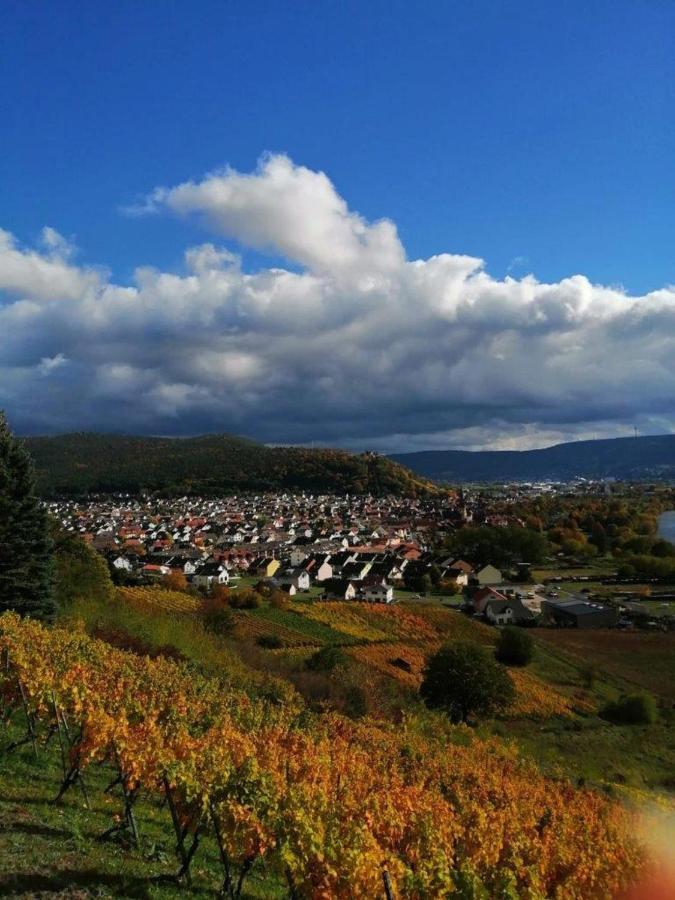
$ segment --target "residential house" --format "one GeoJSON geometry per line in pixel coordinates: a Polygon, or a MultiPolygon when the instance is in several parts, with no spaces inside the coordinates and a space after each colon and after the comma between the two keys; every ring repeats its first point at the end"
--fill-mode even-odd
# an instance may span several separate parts
{"type": "Polygon", "coordinates": [[[358,599],[368,602],[381,603],[392,603],[394,598],[394,589],[392,585],[374,580],[371,582],[363,583],[359,586],[358,595],[358,599]]]}
{"type": "Polygon", "coordinates": [[[280,567],[280,560],[273,557],[266,557],[256,563],[254,570],[256,574],[269,578],[275,575],[275,574],[280,567]]]}
{"type": "Polygon", "coordinates": [[[484,614],[487,603],[491,601],[506,601],[507,599],[505,595],[491,587],[484,587],[474,593],[472,600],[475,612],[480,614],[484,614]]]}
{"type": "Polygon", "coordinates": [[[332,562],[332,558],[328,555],[315,555],[303,561],[302,566],[309,574],[312,579],[316,582],[324,582],[333,577],[334,573],[332,562]]]}
{"type": "Polygon", "coordinates": [[[278,590],[288,594],[290,596],[294,596],[297,592],[296,580],[288,576],[281,576],[283,577],[271,579],[270,585],[278,590]]]}
{"type": "Polygon", "coordinates": [[[340,577],[351,580],[360,580],[366,577],[373,564],[367,560],[356,560],[348,562],[343,565],[340,573],[340,577]]]}
{"type": "Polygon", "coordinates": [[[503,579],[501,571],[489,564],[484,566],[474,573],[473,578],[481,587],[489,585],[498,585],[502,583],[503,579]]]}
{"type": "Polygon", "coordinates": [[[336,578],[329,578],[323,584],[323,589],[322,598],[326,600],[353,600],[356,596],[356,589],[354,583],[346,579],[336,578]]]}
{"type": "Polygon", "coordinates": [[[133,571],[134,567],[131,559],[123,555],[119,555],[112,560],[112,565],[116,570],[125,572],[130,573],[133,571]]]}
{"type": "Polygon", "coordinates": [[[223,565],[213,562],[209,562],[201,566],[191,577],[191,581],[195,586],[210,589],[215,585],[227,585],[229,582],[229,572],[223,565]]]}
{"type": "Polygon", "coordinates": [[[519,623],[532,622],[535,618],[532,612],[527,609],[523,604],[519,595],[514,592],[510,592],[503,600],[492,598],[487,601],[484,608],[484,615],[489,623],[500,626],[519,623]]]}
{"type": "Polygon", "coordinates": [[[290,563],[294,568],[300,566],[308,557],[308,553],[304,546],[294,546],[290,553],[290,563]]]}

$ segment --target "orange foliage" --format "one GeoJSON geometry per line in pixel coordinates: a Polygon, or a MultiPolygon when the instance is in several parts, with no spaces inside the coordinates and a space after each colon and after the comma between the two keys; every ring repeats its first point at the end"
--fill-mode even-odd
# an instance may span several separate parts
{"type": "Polygon", "coordinates": [[[292,702],[281,705],[255,699],[167,660],[139,658],[67,629],[50,629],[8,613],[0,619],[0,696],[6,708],[25,708],[48,728],[56,706],[71,722],[76,739],[69,759],[80,768],[94,762],[114,762],[122,770],[127,787],[167,796],[176,804],[180,821],[216,833],[229,865],[244,874],[257,859],[266,858],[268,870],[290,879],[297,894],[316,900],[382,896],[382,869],[389,871],[399,897],[414,900],[455,895],[570,900],[613,896],[643,873],[645,856],[632,814],[601,794],[542,777],[535,766],[498,741],[471,740],[465,747],[448,742],[439,719],[439,739],[423,736],[405,721],[395,727],[364,721],[356,724],[337,715],[314,716],[292,702]]]}

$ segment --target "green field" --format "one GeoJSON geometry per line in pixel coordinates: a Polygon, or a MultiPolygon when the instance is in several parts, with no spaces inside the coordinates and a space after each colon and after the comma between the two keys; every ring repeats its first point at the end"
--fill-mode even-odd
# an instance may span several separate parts
{"type": "Polygon", "coordinates": [[[617,686],[626,690],[640,689],[649,691],[667,701],[675,701],[675,633],[624,632],[615,630],[575,629],[533,629],[538,641],[552,653],[565,658],[578,666],[583,666],[592,663],[602,675],[616,680],[617,686]]]}

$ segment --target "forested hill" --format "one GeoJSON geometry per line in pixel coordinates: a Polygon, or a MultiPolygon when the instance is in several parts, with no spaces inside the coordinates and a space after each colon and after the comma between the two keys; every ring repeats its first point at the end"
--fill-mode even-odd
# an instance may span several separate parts
{"type": "Polygon", "coordinates": [[[57,436],[25,438],[25,443],[35,463],[39,489],[44,496],[77,495],[93,493],[154,491],[164,493],[213,495],[241,491],[291,490],[410,495],[437,490],[432,484],[389,459],[371,454],[353,454],[333,449],[271,448],[247,439],[228,435],[213,435],[190,438],[159,438],[78,433],[57,436]]]}
{"type": "Polygon", "coordinates": [[[432,451],[391,455],[392,459],[425,477],[448,482],[480,482],[526,481],[547,479],[568,480],[575,477],[596,478],[615,478],[623,480],[675,480],[675,434],[572,442],[561,444],[546,449],[525,451],[432,451]]]}

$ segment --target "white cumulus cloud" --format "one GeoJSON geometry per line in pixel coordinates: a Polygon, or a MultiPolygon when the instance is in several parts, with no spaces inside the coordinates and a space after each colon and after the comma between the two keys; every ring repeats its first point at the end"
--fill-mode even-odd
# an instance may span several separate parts
{"type": "Polygon", "coordinates": [[[72,245],[52,229],[45,229],[38,248],[22,247],[8,231],[0,231],[0,398],[18,430],[34,432],[94,428],[153,433],[184,433],[230,430],[276,442],[319,442],[388,450],[446,446],[532,446],[567,437],[620,434],[635,422],[644,430],[670,431],[675,424],[675,290],[670,286],[640,297],[593,283],[580,274],[549,285],[533,277],[493,279],[480,259],[450,253],[409,261],[391,220],[369,221],[350,209],[326,175],[294,164],[286,155],[269,156],[249,175],[229,169],[173,187],[155,189],[142,204],[142,211],[200,218],[214,233],[213,241],[187,249],[182,271],[159,272],[148,259],[127,286],[114,283],[103,269],[75,265],[72,245]],[[286,258],[291,265],[247,272],[226,239],[286,258]]]}

